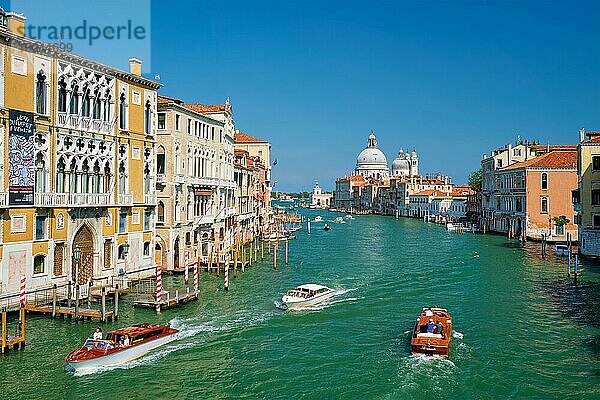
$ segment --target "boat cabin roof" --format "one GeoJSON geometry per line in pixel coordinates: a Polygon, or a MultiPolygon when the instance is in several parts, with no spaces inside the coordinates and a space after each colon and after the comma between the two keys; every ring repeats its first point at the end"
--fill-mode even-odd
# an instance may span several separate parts
{"type": "Polygon", "coordinates": [[[326,289],[330,289],[325,286],[320,285],[316,284],[305,284],[297,287],[296,290],[305,291],[317,291],[317,290],[325,288],[326,289]]]}

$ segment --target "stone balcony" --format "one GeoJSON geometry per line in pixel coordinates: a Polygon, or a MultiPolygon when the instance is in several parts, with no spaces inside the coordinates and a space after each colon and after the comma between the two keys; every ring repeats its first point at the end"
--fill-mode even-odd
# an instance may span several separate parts
{"type": "Polygon", "coordinates": [[[165,174],[157,174],[156,177],[156,182],[159,184],[166,184],[166,178],[165,174]]]}
{"type": "Polygon", "coordinates": [[[119,194],[118,197],[118,205],[123,206],[132,206],[133,204],[133,194],[119,194]]]}
{"type": "Polygon", "coordinates": [[[174,182],[177,184],[183,184],[185,181],[185,176],[182,174],[175,174],[174,177],[174,182]]]}
{"type": "Polygon", "coordinates": [[[205,177],[200,177],[190,176],[188,179],[189,183],[196,186],[201,186],[216,187],[219,185],[219,181],[217,178],[205,177]]]}
{"type": "Polygon", "coordinates": [[[144,197],[144,204],[149,205],[157,205],[157,195],[155,194],[145,194],[144,197]]]}
{"type": "MultiPolygon", "coordinates": [[[[108,193],[55,193],[50,192],[46,193],[34,193],[34,205],[25,207],[37,207],[41,208],[62,207],[104,207],[112,205],[112,194],[108,193]]],[[[8,192],[0,192],[0,207],[4,208],[15,207],[8,204],[8,192]]]]}
{"type": "Polygon", "coordinates": [[[74,114],[70,114],[65,112],[58,112],[57,125],[60,127],[76,129],[80,129],[86,131],[109,133],[111,130],[112,125],[111,122],[93,119],[89,117],[82,117],[78,115],[74,114]]]}
{"type": "Polygon", "coordinates": [[[201,216],[195,217],[194,221],[194,225],[198,226],[199,225],[211,225],[214,223],[215,219],[213,215],[203,215],[205,216],[201,216]]]}

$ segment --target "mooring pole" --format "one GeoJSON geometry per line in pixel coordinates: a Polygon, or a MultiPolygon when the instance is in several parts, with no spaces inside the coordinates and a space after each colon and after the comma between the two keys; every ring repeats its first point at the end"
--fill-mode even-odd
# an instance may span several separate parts
{"type": "Polygon", "coordinates": [[[88,308],[91,308],[91,302],[92,282],[90,277],[88,284],[88,294],[87,298],[88,308]]]}
{"type": "Polygon", "coordinates": [[[69,279],[68,284],[67,296],[68,298],[68,307],[71,308],[72,294],[72,283],[69,279]]]}
{"type": "Polygon", "coordinates": [[[76,283],[75,290],[75,308],[74,317],[77,321],[79,318],[79,303],[80,287],[78,283],[76,283]]]}
{"type": "Polygon", "coordinates": [[[2,334],[1,343],[1,353],[4,353],[6,347],[7,337],[7,313],[5,308],[2,312],[2,327],[1,336],[2,334]]]}
{"type": "Polygon", "coordinates": [[[307,231],[309,235],[311,232],[311,226],[310,219],[308,219],[307,222],[307,231]]]}
{"type": "Polygon", "coordinates": [[[114,319],[116,319],[118,318],[119,308],[119,286],[120,285],[116,284],[114,294],[114,302],[115,300],[114,307],[114,319]]]}
{"type": "Polygon", "coordinates": [[[279,243],[275,242],[273,250],[273,255],[274,253],[273,260],[273,264],[275,271],[277,268],[277,252],[278,244],[279,243]]]}
{"type": "Polygon", "coordinates": [[[56,316],[57,302],[57,285],[55,284],[53,285],[52,302],[52,318],[55,318],[56,316]]]}
{"type": "Polygon", "coordinates": [[[21,336],[22,340],[21,345],[20,344],[21,350],[25,345],[25,339],[26,341],[25,332],[25,308],[21,308],[20,310],[21,322],[21,336]]]}
{"type": "Polygon", "coordinates": [[[570,277],[571,267],[571,255],[569,251],[568,258],[568,275],[566,276],[570,277]]]}
{"type": "Polygon", "coordinates": [[[574,275],[574,280],[575,284],[577,282],[578,274],[578,256],[576,253],[575,258],[574,275]]]}
{"type": "Polygon", "coordinates": [[[285,243],[285,264],[288,264],[288,240],[286,240],[285,243]]]}
{"type": "Polygon", "coordinates": [[[101,308],[102,306],[101,313],[101,318],[102,322],[105,322],[106,320],[106,297],[105,288],[106,287],[102,286],[101,291],[101,308]]]}

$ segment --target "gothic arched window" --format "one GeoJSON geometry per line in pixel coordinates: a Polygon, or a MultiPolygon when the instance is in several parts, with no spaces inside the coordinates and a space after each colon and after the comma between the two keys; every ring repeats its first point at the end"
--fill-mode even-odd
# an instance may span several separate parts
{"type": "Polygon", "coordinates": [[[70,105],[70,111],[69,109],[70,114],[78,114],[79,110],[79,86],[75,83],[72,88],[71,98],[70,105]]]}
{"type": "Polygon", "coordinates": [[[40,70],[37,75],[36,80],[36,112],[43,115],[47,114],[47,80],[44,71],[40,70]]]}
{"type": "Polygon", "coordinates": [[[36,157],[35,166],[35,188],[36,192],[41,193],[46,192],[46,167],[44,159],[42,153],[38,153],[36,157]]]}
{"type": "Polygon", "coordinates": [[[126,130],[127,125],[126,122],[126,98],[125,93],[122,93],[119,100],[119,125],[121,130],[126,130]]]}
{"type": "Polygon", "coordinates": [[[61,112],[66,112],[67,110],[67,95],[66,84],[63,78],[58,84],[58,111],[61,112]]]}
{"type": "Polygon", "coordinates": [[[145,109],[145,132],[148,136],[152,134],[152,115],[151,104],[149,100],[146,102],[145,109]]]}
{"type": "Polygon", "coordinates": [[[91,102],[90,93],[90,89],[86,86],[83,91],[82,113],[83,117],[89,117],[90,115],[90,108],[91,102]]]}

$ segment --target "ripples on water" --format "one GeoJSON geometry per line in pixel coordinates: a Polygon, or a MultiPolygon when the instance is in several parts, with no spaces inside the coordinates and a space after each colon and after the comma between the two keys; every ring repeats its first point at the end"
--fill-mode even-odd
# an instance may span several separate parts
{"type": "MultiPolygon", "coordinates": [[[[589,265],[577,286],[567,279],[565,261],[551,256],[542,261],[537,244],[528,243],[525,247],[499,236],[448,233],[442,227],[413,220],[360,215],[344,224],[331,224],[332,230],[327,233],[314,224],[310,237],[302,230],[290,244],[290,265],[279,262],[277,271],[273,270],[270,256],[232,280],[229,293],[222,290],[222,277],[201,273],[201,301],[156,316],[149,310],[135,310],[124,303],[119,321],[107,324],[104,331],[137,322],[168,322],[181,331],[181,339],[122,367],[82,376],[64,373],[64,356],[92,332],[97,323],[85,321],[79,324],[40,317],[28,318],[29,344],[26,351],[2,358],[2,394],[14,398],[127,398],[368,399],[567,398],[600,398],[596,388],[600,382],[600,321],[596,317],[600,303],[599,268],[589,265]],[[410,356],[410,333],[414,319],[423,306],[442,306],[452,313],[454,329],[449,360],[410,356]],[[275,306],[287,289],[310,281],[347,291],[312,310],[283,311],[275,306]]],[[[321,212],[325,220],[333,220],[336,215],[321,212]]]]}

